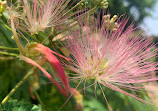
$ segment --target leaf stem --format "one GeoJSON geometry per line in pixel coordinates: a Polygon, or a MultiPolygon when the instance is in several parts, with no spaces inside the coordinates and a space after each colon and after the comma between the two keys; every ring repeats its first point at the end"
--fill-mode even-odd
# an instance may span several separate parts
{"type": "Polygon", "coordinates": [[[13,35],[13,37],[16,43],[20,53],[20,55],[23,55],[23,49],[19,40],[18,35],[16,31],[16,29],[14,25],[13,18],[11,15],[11,27],[13,35]]]}
{"type": "Polygon", "coordinates": [[[28,72],[16,86],[12,89],[6,97],[2,100],[1,104],[3,104],[4,105],[7,101],[14,93],[28,78],[33,74],[33,70],[32,70],[28,72]]]}
{"type": "Polygon", "coordinates": [[[9,30],[12,31],[12,29],[7,25],[1,21],[0,20],[0,24],[1,24],[9,30]]]}
{"type": "Polygon", "coordinates": [[[2,46],[0,46],[0,49],[13,50],[20,50],[17,48],[13,48],[2,46]]]}
{"type": "Polygon", "coordinates": [[[2,54],[6,55],[19,57],[19,55],[12,53],[11,53],[0,51],[0,54],[2,54]]]}

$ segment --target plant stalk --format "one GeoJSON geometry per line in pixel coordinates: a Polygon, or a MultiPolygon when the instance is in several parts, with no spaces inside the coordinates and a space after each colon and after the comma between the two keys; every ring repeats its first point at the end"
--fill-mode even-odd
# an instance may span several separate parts
{"type": "Polygon", "coordinates": [[[14,93],[28,78],[33,74],[33,70],[32,70],[28,72],[16,86],[12,89],[6,97],[2,100],[1,104],[3,104],[4,105],[7,101],[14,93]]]}
{"type": "Polygon", "coordinates": [[[19,55],[12,53],[11,53],[0,51],[0,54],[9,55],[10,56],[14,56],[18,57],[19,55]]]}
{"type": "Polygon", "coordinates": [[[2,46],[0,46],[0,49],[11,50],[18,50],[18,48],[13,48],[2,46]]]}
{"type": "Polygon", "coordinates": [[[13,33],[13,37],[16,43],[20,53],[20,55],[23,55],[23,49],[19,40],[18,35],[16,31],[16,28],[15,28],[12,16],[11,17],[11,28],[13,33]]]}

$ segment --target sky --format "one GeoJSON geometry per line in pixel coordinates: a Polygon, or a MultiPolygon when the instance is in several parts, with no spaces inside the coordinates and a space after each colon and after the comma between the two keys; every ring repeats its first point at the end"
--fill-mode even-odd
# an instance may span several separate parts
{"type": "Polygon", "coordinates": [[[152,16],[146,17],[143,22],[140,26],[145,32],[147,35],[153,35],[158,36],[158,1],[155,5],[154,9],[155,10],[151,11],[152,16]]]}

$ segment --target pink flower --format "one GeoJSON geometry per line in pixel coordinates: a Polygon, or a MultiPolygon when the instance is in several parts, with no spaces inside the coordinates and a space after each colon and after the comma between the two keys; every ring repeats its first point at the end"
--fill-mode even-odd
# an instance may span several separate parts
{"type": "MultiPolygon", "coordinates": [[[[151,60],[156,56],[156,54],[158,49],[154,47],[156,45],[152,43],[152,39],[150,38],[143,37],[139,31],[133,28],[133,25],[131,25],[125,30],[124,28],[127,22],[125,18],[119,23],[119,28],[115,31],[110,31],[107,29],[105,29],[105,23],[100,23],[100,21],[94,21],[89,24],[88,18],[86,23],[79,21],[81,28],[76,30],[70,30],[70,35],[67,40],[64,44],[71,54],[70,58],[71,60],[71,65],[64,64],[75,73],[72,78],[74,79],[78,79],[81,81],[85,81],[94,80],[94,85],[98,84],[101,89],[101,84],[113,90],[118,91],[127,95],[129,95],[141,101],[144,101],[135,95],[127,92],[122,89],[130,89],[134,91],[143,90],[142,84],[146,82],[158,80],[158,77],[155,76],[156,67],[158,63],[151,60]]],[[[103,94],[105,97],[104,93],[103,94]]]]}
{"type": "Polygon", "coordinates": [[[30,64],[37,67],[38,68],[49,78],[54,85],[56,85],[59,90],[63,95],[67,96],[70,89],[67,76],[66,77],[65,71],[63,67],[59,61],[55,56],[54,54],[58,55],[58,56],[63,58],[67,60],[68,60],[68,59],[61,55],[57,53],[56,53],[47,47],[41,44],[36,44],[32,45],[32,52],[33,50],[35,55],[35,53],[39,53],[34,51],[38,51],[37,50],[43,54],[46,59],[50,62],[52,66],[55,70],[57,74],[57,75],[61,81],[64,87],[64,89],[60,86],[58,82],[54,80],[52,76],[42,67],[36,62],[29,58],[24,56],[20,56],[20,59],[25,61],[30,64]]]}
{"type": "Polygon", "coordinates": [[[67,6],[70,1],[71,0],[35,0],[31,1],[34,3],[30,4],[28,0],[23,0],[24,6],[24,8],[26,15],[22,15],[21,17],[24,21],[22,22],[24,22],[22,26],[19,26],[20,31],[21,30],[25,30],[28,31],[32,34],[37,34],[38,32],[50,27],[60,25],[66,22],[66,18],[67,19],[74,15],[76,13],[70,14],[68,16],[68,14],[70,10],[67,10],[67,6]],[[68,11],[65,11],[66,10],[68,11]]]}
{"type": "Polygon", "coordinates": [[[67,93],[69,89],[70,89],[67,76],[66,75],[63,67],[59,61],[52,53],[53,53],[59,56],[60,57],[62,57],[66,59],[66,58],[61,55],[58,54],[53,51],[49,48],[41,44],[37,44],[36,48],[35,49],[41,52],[52,65],[56,71],[58,76],[64,85],[65,89],[65,90],[67,93]]]}
{"type": "Polygon", "coordinates": [[[20,59],[27,62],[28,63],[32,65],[37,67],[38,68],[44,73],[47,78],[48,76],[48,80],[49,78],[53,84],[57,86],[58,90],[64,95],[67,96],[67,94],[59,84],[60,83],[56,82],[48,72],[38,64],[36,62],[29,58],[24,56],[20,56],[20,59]]]}

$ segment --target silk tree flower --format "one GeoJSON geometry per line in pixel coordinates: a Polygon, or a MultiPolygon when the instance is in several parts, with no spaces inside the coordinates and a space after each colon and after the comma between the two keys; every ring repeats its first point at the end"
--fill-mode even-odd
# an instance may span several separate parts
{"type": "Polygon", "coordinates": [[[62,82],[64,86],[66,93],[68,93],[69,89],[70,89],[67,76],[66,75],[63,67],[59,61],[55,56],[54,54],[58,55],[58,56],[66,59],[67,61],[68,59],[61,55],[57,53],[56,53],[49,48],[41,44],[37,44],[35,49],[41,52],[45,57],[52,65],[56,71],[58,76],[62,82]]]}
{"type": "Polygon", "coordinates": [[[36,34],[40,31],[42,31],[47,28],[54,26],[60,25],[66,22],[66,18],[67,19],[71,17],[77,13],[77,12],[70,14],[69,13],[75,6],[68,10],[68,6],[67,6],[70,1],[71,0],[33,0],[30,4],[28,0],[23,0],[24,7],[24,11],[26,14],[27,15],[22,15],[21,18],[22,19],[24,23],[20,23],[23,25],[18,27],[20,28],[19,29],[24,31],[28,31],[32,34],[36,34]],[[65,11],[66,10],[68,11],[65,11]]]}
{"type": "Polygon", "coordinates": [[[132,24],[125,30],[125,26],[127,22],[126,18],[123,18],[123,20],[117,20],[119,26],[117,30],[111,31],[104,26],[106,26],[105,22],[100,23],[100,21],[95,21],[89,22],[88,18],[86,23],[79,20],[80,29],[70,30],[70,34],[67,39],[64,43],[64,45],[68,50],[71,53],[70,58],[71,64],[65,63],[65,66],[70,70],[74,72],[71,78],[73,79],[80,80],[80,83],[84,81],[86,82],[90,80],[94,80],[94,83],[90,86],[94,85],[96,87],[97,83],[101,89],[105,99],[106,98],[102,89],[102,85],[108,88],[125,94],[133,97],[143,102],[146,102],[140,98],[136,95],[124,90],[124,89],[128,89],[134,91],[143,91],[143,84],[147,82],[158,80],[158,77],[155,76],[156,67],[158,63],[151,60],[156,56],[157,50],[154,43],[152,43],[152,39],[142,36],[138,29],[134,29],[132,24]]]}
{"type": "Polygon", "coordinates": [[[48,76],[48,78],[53,84],[57,86],[58,90],[64,95],[67,96],[66,92],[65,92],[61,86],[60,86],[58,82],[56,82],[48,72],[42,67],[37,63],[31,59],[27,57],[23,56],[21,56],[20,59],[27,62],[28,63],[32,65],[37,67],[38,68],[44,73],[47,78],[48,76]]]}
{"type": "MultiPolygon", "coordinates": [[[[57,53],[56,53],[47,47],[41,44],[35,43],[30,43],[27,48],[31,48],[30,51],[26,51],[30,53],[27,54],[27,56],[31,55],[29,56],[31,57],[30,59],[29,57],[21,56],[20,55],[20,59],[25,61],[30,64],[37,67],[39,69],[45,74],[48,79],[50,79],[53,84],[56,85],[59,90],[63,95],[67,96],[68,92],[70,89],[67,76],[66,75],[63,67],[59,61],[55,56],[55,55],[59,55],[58,56],[66,59],[68,59],[63,56],[57,53]],[[51,74],[48,73],[44,68],[40,66],[42,64],[39,64],[33,60],[31,59],[32,58],[33,58],[33,55],[37,58],[41,59],[42,62],[43,61],[43,59],[40,58],[42,57],[38,57],[39,53],[42,53],[45,58],[50,62],[52,66],[55,70],[64,87],[64,90],[61,86],[57,81],[55,81],[51,75],[51,74]]],[[[37,61],[37,59],[35,60],[37,61]]],[[[38,62],[40,63],[41,63],[41,62],[38,62]]],[[[38,60],[39,61],[40,61],[40,60],[38,60]]]]}

